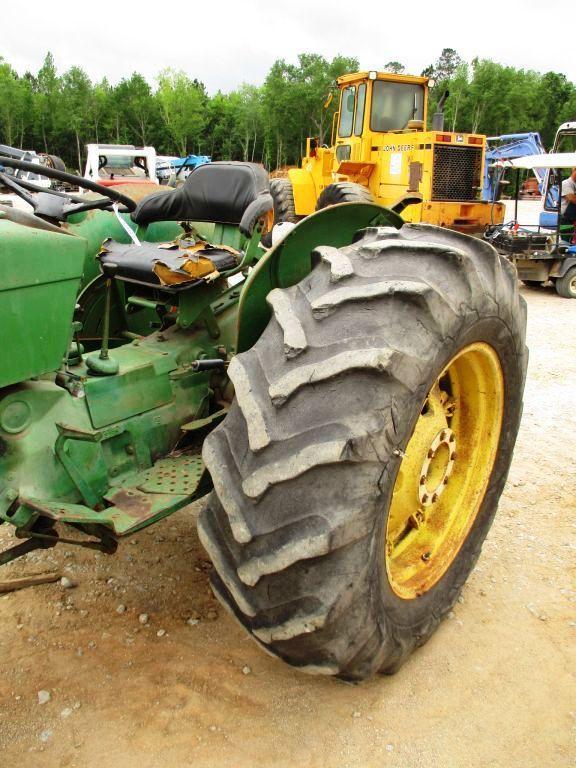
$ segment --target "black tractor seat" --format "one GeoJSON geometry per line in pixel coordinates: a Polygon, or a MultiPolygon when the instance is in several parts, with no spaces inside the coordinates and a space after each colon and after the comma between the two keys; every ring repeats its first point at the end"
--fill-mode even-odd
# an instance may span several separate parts
{"type": "Polygon", "coordinates": [[[143,225],[158,221],[196,221],[237,226],[246,237],[251,237],[257,220],[273,208],[273,202],[269,189],[268,174],[262,165],[254,163],[229,161],[209,163],[199,167],[191,173],[182,186],[169,193],[164,192],[152,194],[143,199],[131,215],[132,220],[139,225],[143,225]]]}
{"type": "MultiPolygon", "coordinates": [[[[205,283],[205,279],[194,279],[183,269],[183,265],[188,259],[184,240],[179,247],[168,248],[157,243],[143,243],[139,245],[127,245],[107,240],[98,258],[104,275],[127,282],[158,289],[170,293],[178,293],[205,283]],[[160,279],[158,272],[158,264],[164,265],[164,274],[169,274],[184,281],[167,284],[160,279]]],[[[208,259],[219,273],[234,269],[239,263],[232,251],[209,246],[192,256],[208,259]]]]}

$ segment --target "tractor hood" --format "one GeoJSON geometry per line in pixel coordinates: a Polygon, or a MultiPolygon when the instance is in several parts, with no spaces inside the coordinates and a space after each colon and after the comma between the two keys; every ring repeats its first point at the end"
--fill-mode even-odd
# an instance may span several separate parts
{"type": "Polygon", "coordinates": [[[67,234],[30,228],[7,220],[0,215],[0,316],[2,320],[2,353],[0,357],[0,388],[57,370],[65,356],[70,341],[71,325],[85,259],[86,241],[82,238],[71,237],[67,234]]]}

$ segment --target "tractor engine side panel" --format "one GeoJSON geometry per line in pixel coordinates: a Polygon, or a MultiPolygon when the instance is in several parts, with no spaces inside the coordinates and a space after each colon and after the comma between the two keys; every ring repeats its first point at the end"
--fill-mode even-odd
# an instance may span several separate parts
{"type": "Polygon", "coordinates": [[[2,338],[5,351],[0,358],[0,388],[55,370],[59,367],[66,353],[71,336],[71,324],[83,269],[86,250],[86,240],[23,226],[0,219],[0,315],[2,319],[2,338]]]}

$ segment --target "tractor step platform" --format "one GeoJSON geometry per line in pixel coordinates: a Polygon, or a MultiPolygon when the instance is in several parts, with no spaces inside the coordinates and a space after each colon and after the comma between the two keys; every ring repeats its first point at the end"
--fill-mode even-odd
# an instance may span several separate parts
{"type": "Polygon", "coordinates": [[[128,478],[108,491],[103,497],[110,505],[99,511],[80,504],[41,501],[31,498],[21,498],[20,503],[39,515],[59,522],[80,525],[101,525],[110,529],[115,536],[127,536],[171,514],[200,496],[206,472],[200,454],[183,454],[160,459],[150,468],[128,478]]]}

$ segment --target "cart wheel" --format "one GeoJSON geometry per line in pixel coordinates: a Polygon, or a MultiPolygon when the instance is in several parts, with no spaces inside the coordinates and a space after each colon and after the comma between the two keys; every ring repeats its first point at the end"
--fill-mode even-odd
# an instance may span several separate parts
{"type": "Polygon", "coordinates": [[[573,266],[567,271],[563,277],[557,279],[555,285],[558,295],[564,298],[576,299],[576,266],[573,266]]]}

